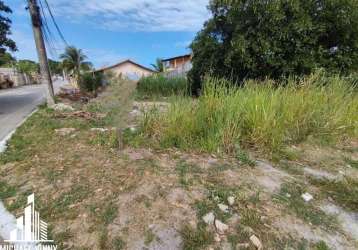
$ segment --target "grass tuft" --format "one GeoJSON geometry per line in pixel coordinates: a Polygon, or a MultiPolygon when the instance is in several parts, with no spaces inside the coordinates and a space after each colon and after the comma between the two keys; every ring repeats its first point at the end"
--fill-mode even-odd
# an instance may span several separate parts
{"type": "Polygon", "coordinates": [[[308,222],[318,226],[321,225],[325,226],[328,229],[335,229],[337,222],[335,217],[326,214],[318,208],[313,205],[312,202],[305,202],[301,195],[307,191],[300,184],[296,183],[285,183],[281,185],[281,189],[279,193],[274,195],[274,200],[286,205],[288,209],[296,214],[300,218],[308,222]]]}
{"type": "Polygon", "coordinates": [[[262,81],[248,80],[242,88],[230,87],[231,83],[227,81],[213,78],[207,78],[202,96],[195,100],[185,96],[180,98],[173,99],[168,112],[164,113],[154,112],[147,112],[142,123],[142,130],[145,136],[153,139],[152,141],[162,147],[175,147],[187,150],[194,150],[216,153],[224,152],[231,154],[236,154],[236,145],[254,148],[260,151],[269,153],[278,152],[286,145],[302,142],[312,137],[327,142],[334,141],[348,137],[357,137],[358,103],[357,94],[350,82],[338,76],[326,76],[321,73],[316,73],[299,80],[288,80],[287,86],[277,86],[278,83],[268,80],[262,81]]]}
{"type": "Polygon", "coordinates": [[[137,94],[140,99],[154,98],[163,97],[168,97],[174,95],[178,95],[182,96],[187,94],[189,89],[187,80],[183,77],[169,78],[162,76],[164,75],[156,74],[151,76],[143,78],[139,81],[137,89],[137,94]]]}
{"type": "Polygon", "coordinates": [[[186,250],[190,250],[205,249],[206,246],[210,245],[213,241],[213,234],[205,229],[204,227],[199,227],[195,229],[187,225],[183,227],[181,231],[181,235],[183,240],[183,249],[186,250]]]}

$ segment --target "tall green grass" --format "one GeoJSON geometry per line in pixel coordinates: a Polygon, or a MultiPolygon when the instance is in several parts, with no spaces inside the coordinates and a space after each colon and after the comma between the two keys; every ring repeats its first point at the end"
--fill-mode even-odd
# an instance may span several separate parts
{"type": "Polygon", "coordinates": [[[328,77],[321,73],[317,73],[300,80],[290,79],[285,86],[279,86],[272,80],[260,81],[248,80],[242,88],[232,87],[231,83],[225,80],[210,78],[206,79],[203,94],[196,100],[186,97],[177,98],[172,102],[168,113],[160,113],[155,110],[148,112],[145,116],[142,123],[143,134],[162,147],[177,147],[185,150],[192,149],[209,152],[216,152],[235,153],[238,147],[253,147],[258,150],[270,153],[280,150],[285,145],[301,142],[310,137],[321,139],[341,139],[347,137],[358,137],[358,96],[351,82],[338,76],[328,77]]]}
{"type": "Polygon", "coordinates": [[[160,74],[154,74],[154,75],[147,77],[142,78],[138,83],[137,92],[141,97],[149,97],[147,98],[156,97],[166,97],[174,95],[178,95],[182,96],[187,94],[189,89],[187,79],[183,77],[168,78],[160,74]]]}

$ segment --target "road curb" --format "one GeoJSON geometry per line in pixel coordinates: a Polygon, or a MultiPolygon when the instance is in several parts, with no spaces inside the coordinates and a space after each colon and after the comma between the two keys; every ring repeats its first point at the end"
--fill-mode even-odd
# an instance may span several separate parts
{"type": "Polygon", "coordinates": [[[11,138],[18,128],[30,117],[39,110],[37,109],[39,108],[35,108],[32,112],[23,119],[15,128],[15,129],[10,132],[4,139],[0,141],[0,154],[4,152],[7,148],[7,143],[11,138]]]}

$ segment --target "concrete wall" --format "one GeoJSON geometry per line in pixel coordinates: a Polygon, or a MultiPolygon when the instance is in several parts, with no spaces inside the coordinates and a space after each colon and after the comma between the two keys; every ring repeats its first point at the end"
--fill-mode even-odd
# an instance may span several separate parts
{"type": "Polygon", "coordinates": [[[154,73],[129,62],[124,63],[112,68],[104,70],[104,74],[109,73],[114,75],[118,77],[121,77],[126,78],[132,80],[138,80],[143,77],[149,76],[153,74],[154,73]]]}
{"type": "Polygon", "coordinates": [[[22,73],[18,72],[15,68],[0,68],[0,74],[2,79],[5,78],[7,78],[14,83],[13,87],[16,87],[24,85],[33,84],[35,83],[33,77],[30,76],[24,73],[22,73]]]}

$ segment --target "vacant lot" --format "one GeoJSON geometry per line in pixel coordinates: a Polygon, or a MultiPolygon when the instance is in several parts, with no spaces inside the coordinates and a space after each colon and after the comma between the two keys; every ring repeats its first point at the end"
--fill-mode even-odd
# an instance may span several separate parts
{"type": "MultiPolygon", "coordinates": [[[[189,146],[191,138],[184,138],[176,144],[172,139],[163,144],[165,127],[158,125],[157,116],[162,117],[163,126],[172,126],[173,138],[177,138],[182,124],[177,120],[177,128],[162,116],[171,117],[171,109],[177,105],[177,98],[169,98],[170,102],[134,101],[135,82],[115,81],[107,90],[88,104],[71,103],[75,111],[58,111],[43,107],[20,128],[11,140],[8,150],[0,156],[0,197],[8,209],[16,215],[22,212],[27,194],[35,192],[41,217],[50,225],[51,236],[62,249],[256,249],[261,243],[264,249],[356,249],[358,245],[358,141],[348,127],[346,136],[333,143],[317,143],[314,138],[288,144],[280,150],[270,140],[262,139],[261,147],[274,145],[270,150],[260,150],[249,145],[228,150],[215,151],[206,144],[189,146]],[[307,192],[314,198],[306,202],[301,196],[307,192]]],[[[212,138],[213,145],[223,147],[212,138]]],[[[191,105],[200,105],[196,99],[191,105]]]]}

